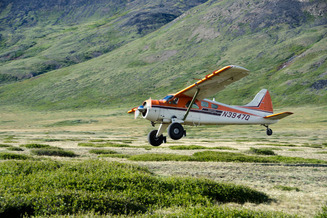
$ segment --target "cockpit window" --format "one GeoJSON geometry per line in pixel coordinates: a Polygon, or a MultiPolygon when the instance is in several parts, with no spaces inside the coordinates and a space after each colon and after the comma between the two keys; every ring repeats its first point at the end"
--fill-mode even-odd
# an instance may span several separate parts
{"type": "Polygon", "coordinates": [[[178,103],[179,98],[176,98],[174,99],[168,103],[173,104],[177,105],[178,103]]]}
{"type": "Polygon", "coordinates": [[[173,95],[169,95],[165,96],[162,100],[164,100],[168,101],[174,97],[173,95]]]}

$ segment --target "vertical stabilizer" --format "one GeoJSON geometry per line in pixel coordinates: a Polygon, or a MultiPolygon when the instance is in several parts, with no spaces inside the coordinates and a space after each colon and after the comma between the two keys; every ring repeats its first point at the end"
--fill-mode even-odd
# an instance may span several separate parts
{"type": "Polygon", "coordinates": [[[273,113],[273,108],[272,104],[271,97],[268,90],[267,89],[263,89],[259,92],[258,92],[254,99],[249,103],[245,105],[244,106],[244,107],[252,109],[260,110],[262,111],[269,112],[273,113]]]}

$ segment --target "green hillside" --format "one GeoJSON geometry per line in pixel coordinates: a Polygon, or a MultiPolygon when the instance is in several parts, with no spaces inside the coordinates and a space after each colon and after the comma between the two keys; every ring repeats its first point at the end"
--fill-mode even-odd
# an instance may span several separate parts
{"type": "MultiPolygon", "coordinates": [[[[41,109],[62,109],[86,107],[128,107],[139,103],[147,97],[160,98],[169,93],[174,93],[214,70],[229,64],[243,66],[251,71],[251,75],[236,83],[231,85],[215,96],[218,101],[234,104],[247,103],[262,88],[269,88],[275,105],[325,104],[327,100],[327,37],[327,2],[322,0],[304,1],[291,0],[287,1],[253,1],[225,1],[217,0],[204,3],[189,10],[155,31],[139,32],[137,28],[140,20],[135,20],[135,25],[125,29],[118,25],[124,15],[137,11],[137,9],[125,10],[109,18],[97,20],[94,16],[73,25],[64,22],[59,25],[38,25],[31,27],[24,26],[24,36],[27,41],[29,36],[35,37],[34,44],[27,49],[22,49],[22,55],[5,59],[18,45],[7,46],[8,41],[1,40],[1,69],[2,85],[0,89],[0,100],[2,105],[30,106],[41,109]],[[46,33],[44,37],[36,38],[37,31],[46,33]],[[57,62],[53,65],[47,65],[48,62],[57,62]],[[45,70],[34,70],[45,66],[45,70]]],[[[179,5],[186,3],[180,0],[179,5]]],[[[9,30],[5,28],[2,34],[9,30]]]]}
{"type": "Polygon", "coordinates": [[[1,66],[0,73],[0,84],[30,78],[54,70],[83,62],[111,51],[151,32],[174,19],[192,7],[204,2],[204,0],[195,0],[177,3],[170,0],[164,2],[159,0],[151,1],[102,0],[94,2],[83,0],[52,1],[34,0],[4,0],[0,5],[0,62],[1,66]]]}

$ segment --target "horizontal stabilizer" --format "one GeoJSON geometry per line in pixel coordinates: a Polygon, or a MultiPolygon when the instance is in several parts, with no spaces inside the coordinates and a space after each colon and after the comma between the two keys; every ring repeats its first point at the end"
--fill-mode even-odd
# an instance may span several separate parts
{"type": "Polygon", "coordinates": [[[263,117],[263,118],[273,120],[278,120],[286,117],[293,114],[292,112],[282,112],[280,113],[274,114],[263,117]]]}

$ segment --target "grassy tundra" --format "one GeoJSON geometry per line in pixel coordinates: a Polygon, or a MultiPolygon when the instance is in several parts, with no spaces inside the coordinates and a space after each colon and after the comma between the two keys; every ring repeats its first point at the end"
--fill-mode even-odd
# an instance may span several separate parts
{"type": "Polygon", "coordinates": [[[170,141],[157,148],[149,146],[146,141],[146,134],[152,127],[142,119],[133,120],[131,116],[125,114],[125,109],[42,112],[21,111],[16,108],[2,108],[0,120],[0,214],[10,216],[32,215],[45,216],[70,214],[81,215],[94,215],[161,216],[176,216],[187,217],[191,216],[244,217],[285,217],[298,215],[302,217],[326,217],[327,187],[327,120],[326,115],[327,107],[282,108],[296,113],[294,115],[272,126],[274,133],[271,137],[265,136],[265,129],[259,126],[209,126],[187,127],[188,136],[179,141],[170,141]]]}

